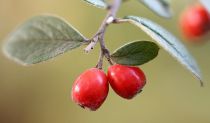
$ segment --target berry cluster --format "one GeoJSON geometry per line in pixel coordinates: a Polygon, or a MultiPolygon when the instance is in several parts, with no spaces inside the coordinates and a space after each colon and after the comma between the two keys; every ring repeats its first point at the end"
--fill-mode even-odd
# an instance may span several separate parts
{"type": "Polygon", "coordinates": [[[102,105],[106,98],[108,94],[109,88],[109,84],[110,84],[113,90],[120,96],[126,99],[131,99],[142,90],[142,89],[146,83],[146,78],[143,72],[140,68],[132,66],[128,66],[116,64],[109,67],[107,75],[101,70],[97,68],[92,68],[87,70],[79,76],[76,80],[73,85],[71,94],[73,101],[74,101],[79,105],[84,108],[87,108],[93,111],[96,110],[102,105]]]}
{"type": "Polygon", "coordinates": [[[198,4],[191,6],[186,9],[182,14],[180,20],[180,25],[183,33],[186,38],[191,39],[195,39],[200,38],[207,34],[210,30],[210,14],[202,5],[198,4]]]}

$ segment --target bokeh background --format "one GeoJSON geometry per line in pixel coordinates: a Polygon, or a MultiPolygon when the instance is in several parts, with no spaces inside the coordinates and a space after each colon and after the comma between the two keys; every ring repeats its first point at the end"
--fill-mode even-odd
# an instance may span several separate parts
{"type": "MultiPolygon", "coordinates": [[[[159,17],[155,15],[145,7],[133,0],[123,4],[119,10],[118,17],[122,17],[125,15],[134,15],[146,17],[160,24],[167,29],[180,38],[196,59],[202,71],[205,84],[204,88],[200,87],[198,81],[192,75],[167,53],[161,49],[158,57],[154,60],[140,67],[144,70],[147,77],[147,84],[142,93],[132,100],[125,100],[116,95],[111,88],[107,99],[101,108],[97,112],[92,112],[82,109],[71,101],[70,96],[71,87],[74,80],[78,75],[86,69],[93,67],[97,63],[99,47],[95,49],[89,54],[85,54],[82,47],[44,63],[28,67],[21,66],[9,60],[0,52],[0,123],[129,123],[127,122],[141,123],[210,123],[210,66],[210,41],[200,45],[194,45],[187,43],[182,37],[178,25],[178,19],[181,11],[188,5],[197,2],[190,0],[171,0],[171,4],[174,11],[174,17],[168,20],[159,17]]],[[[93,36],[104,17],[106,13],[105,11],[88,5],[82,0],[0,0],[0,46],[2,47],[5,38],[15,27],[31,17],[37,15],[44,13],[56,14],[66,19],[87,37],[93,36]]],[[[111,51],[123,44],[129,41],[138,40],[151,40],[151,38],[134,26],[129,24],[123,24],[121,25],[111,25],[108,29],[106,35],[106,42],[111,51]]],[[[103,68],[106,72],[108,64],[103,68]]]]}

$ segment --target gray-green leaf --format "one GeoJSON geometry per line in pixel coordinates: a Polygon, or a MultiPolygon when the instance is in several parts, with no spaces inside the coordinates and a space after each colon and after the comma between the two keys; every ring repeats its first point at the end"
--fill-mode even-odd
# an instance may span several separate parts
{"type": "Polygon", "coordinates": [[[194,59],[189,53],[182,43],[174,36],[162,27],[157,24],[156,24],[150,20],[149,20],[145,18],[133,16],[128,16],[124,18],[130,23],[134,24],[140,28],[155,40],[161,46],[167,51],[182,64],[198,78],[202,85],[202,80],[200,71],[198,66],[194,59]]]}
{"type": "Polygon", "coordinates": [[[154,12],[160,16],[167,18],[170,18],[172,15],[169,3],[167,1],[163,0],[137,0],[142,3],[154,12]]]}
{"type": "Polygon", "coordinates": [[[208,11],[210,14],[210,0],[200,0],[200,1],[203,5],[208,11]]]}
{"type": "Polygon", "coordinates": [[[90,4],[99,8],[106,9],[108,7],[107,3],[103,0],[83,0],[86,2],[90,4]]]}
{"type": "Polygon", "coordinates": [[[44,15],[42,16],[38,16],[34,17],[23,24],[12,33],[11,34],[7,39],[3,48],[5,54],[10,58],[23,65],[28,65],[38,63],[44,61],[45,61],[65,52],[73,49],[83,44],[85,39],[78,31],[62,19],[58,17],[52,16],[44,15]]]}
{"type": "Polygon", "coordinates": [[[111,56],[112,60],[117,63],[119,64],[128,65],[133,65],[131,66],[137,65],[141,65],[148,62],[153,59],[158,55],[159,48],[155,43],[147,41],[136,41],[127,44],[121,47],[115,51],[114,52],[111,56]]]}

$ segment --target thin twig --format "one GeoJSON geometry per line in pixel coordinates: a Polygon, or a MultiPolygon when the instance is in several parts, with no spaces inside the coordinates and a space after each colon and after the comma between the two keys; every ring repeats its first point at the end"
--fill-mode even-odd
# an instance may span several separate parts
{"type": "Polygon", "coordinates": [[[96,66],[97,68],[102,69],[103,64],[103,60],[104,56],[107,58],[108,62],[112,65],[113,64],[111,60],[109,51],[106,47],[104,39],[104,34],[106,33],[102,33],[98,40],[100,41],[100,47],[101,49],[99,58],[98,62],[96,66]]]}
{"type": "Polygon", "coordinates": [[[125,19],[117,18],[113,20],[114,25],[115,24],[126,23],[128,22],[128,19],[125,19]]]}
{"type": "Polygon", "coordinates": [[[116,15],[119,8],[121,4],[121,0],[113,0],[111,5],[108,8],[108,12],[106,16],[98,30],[94,36],[89,40],[91,41],[85,49],[84,49],[86,53],[88,53],[94,48],[98,41],[100,42],[101,52],[99,57],[98,64],[96,66],[97,68],[102,69],[104,55],[108,61],[112,66],[113,64],[112,60],[111,62],[110,53],[108,49],[107,49],[105,44],[104,37],[106,29],[111,23],[115,23],[116,15]]]}
{"type": "Polygon", "coordinates": [[[85,52],[88,53],[93,49],[99,40],[98,41],[99,37],[101,39],[100,37],[103,37],[104,34],[106,29],[109,24],[113,23],[114,19],[115,21],[116,15],[116,14],[120,6],[121,2],[121,0],[113,0],[113,1],[109,8],[108,7],[108,12],[105,18],[102,23],[97,32],[92,39],[90,44],[85,48],[85,52]]]}
{"type": "Polygon", "coordinates": [[[101,69],[102,69],[103,64],[103,60],[104,56],[103,52],[101,50],[99,57],[98,64],[97,62],[96,68],[101,69]]]}

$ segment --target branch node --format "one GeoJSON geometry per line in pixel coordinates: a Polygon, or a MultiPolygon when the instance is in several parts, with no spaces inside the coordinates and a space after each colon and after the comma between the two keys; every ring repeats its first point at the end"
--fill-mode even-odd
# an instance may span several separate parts
{"type": "Polygon", "coordinates": [[[108,61],[111,65],[113,64],[111,59],[110,56],[109,50],[106,48],[104,40],[104,35],[107,27],[116,20],[116,14],[120,6],[121,2],[121,0],[113,0],[113,3],[112,4],[108,6],[107,11],[108,9],[108,12],[105,18],[102,23],[97,32],[93,37],[93,38],[90,39],[89,42],[88,46],[83,50],[87,53],[88,53],[94,48],[98,41],[100,41],[101,53],[100,57],[99,58],[98,64],[95,66],[98,67],[100,69],[102,68],[103,62],[103,57],[105,56],[108,61]]]}
{"type": "Polygon", "coordinates": [[[85,53],[88,53],[93,49],[97,42],[95,41],[91,41],[91,43],[84,49],[85,53]]]}
{"type": "Polygon", "coordinates": [[[112,16],[111,16],[107,19],[106,24],[109,24],[114,23],[112,22],[116,19],[112,16]]]}

